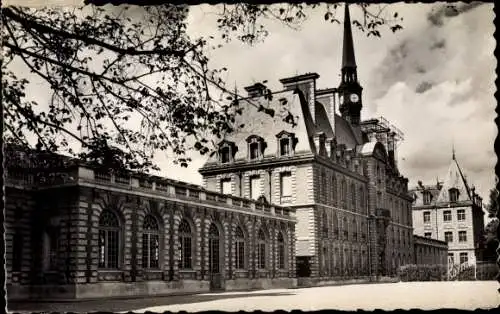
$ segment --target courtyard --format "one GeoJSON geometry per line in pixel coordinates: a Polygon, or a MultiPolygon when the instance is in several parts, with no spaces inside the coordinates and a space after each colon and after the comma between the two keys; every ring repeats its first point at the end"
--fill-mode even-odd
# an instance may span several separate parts
{"type": "Polygon", "coordinates": [[[238,292],[231,292],[211,293],[195,295],[173,296],[150,298],[93,300],[72,302],[42,303],[16,303],[8,304],[8,312],[38,312],[42,311],[71,312],[88,312],[101,311],[124,312],[133,311],[137,313],[143,313],[147,311],[161,313],[165,311],[177,312],[181,311],[194,312],[217,310],[224,311],[249,311],[260,310],[264,311],[285,310],[289,311],[297,309],[308,311],[331,309],[342,310],[355,310],[359,309],[368,310],[382,309],[386,310],[403,309],[420,309],[427,310],[443,308],[451,308],[468,310],[496,308],[500,303],[500,295],[497,291],[499,284],[495,281],[454,281],[452,282],[426,282],[365,284],[289,289],[280,289],[238,292]]]}

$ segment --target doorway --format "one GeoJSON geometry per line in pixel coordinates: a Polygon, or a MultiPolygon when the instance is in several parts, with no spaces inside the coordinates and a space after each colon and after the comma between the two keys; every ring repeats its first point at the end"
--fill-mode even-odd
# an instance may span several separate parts
{"type": "Polygon", "coordinates": [[[213,290],[222,290],[222,279],[220,257],[221,259],[220,242],[220,233],[216,225],[212,223],[209,230],[209,267],[210,289],[213,290]]]}

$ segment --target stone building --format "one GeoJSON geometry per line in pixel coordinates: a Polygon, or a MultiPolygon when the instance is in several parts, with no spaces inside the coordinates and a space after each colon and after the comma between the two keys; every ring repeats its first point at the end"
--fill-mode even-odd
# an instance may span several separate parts
{"type": "Polygon", "coordinates": [[[431,265],[447,265],[448,261],[448,245],[445,241],[414,235],[414,264],[420,265],[424,264],[431,265]]]}
{"type": "Polygon", "coordinates": [[[295,272],[294,209],[208,191],[198,186],[153,176],[129,172],[118,174],[104,172],[74,160],[62,158],[58,161],[30,153],[11,151],[7,163],[5,220],[7,287],[8,299],[61,298],[67,299],[151,295],[188,292],[204,292],[214,289],[236,290],[253,288],[292,287],[296,285],[295,272]]]}
{"type": "Polygon", "coordinates": [[[454,151],[447,174],[443,182],[438,182],[434,185],[425,185],[419,181],[417,186],[409,192],[413,199],[413,213],[414,235],[440,240],[448,243],[448,255],[450,264],[461,264],[467,262],[474,264],[476,260],[481,259],[480,253],[483,246],[484,224],[484,214],[482,208],[482,198],[475,192],[475,188],[470,186],[455,157],[454,151]]]}
{"type": "Polygon", "coordinates": [[[346,5],[345,14],[341,82],[338,88],[317,89],[316,84],[319,74],[311,73],[280,79],[284,90],[271,92],[261,82],[247,87],[248,97],[239,100],[236,109],[242,113],[236,117],[235,126],[241,126],[238,131],[227,135],[220,141],[218,151],[199,171],[203,176],[203,186],[208,190],[240,197],[257,199],[262,198],[273,204],[287,205],[295,209],[297,218],[296,239],[297,275],[334,280],[365,278],[395,274],[398,266],[413,263],[413,238],[411,208],[412,199],[408,196],[407,179],[398,172],[396,148],[400,133],[384,119],[362,120],[360,114],[362,107],[362,87],[358,81],[349,11],[346,5]]]}

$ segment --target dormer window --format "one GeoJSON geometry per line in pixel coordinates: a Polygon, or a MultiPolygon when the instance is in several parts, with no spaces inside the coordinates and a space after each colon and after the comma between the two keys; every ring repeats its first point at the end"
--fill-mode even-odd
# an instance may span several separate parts
{"type": "Polygon", "coordinates": [[[229,163],[234,161],[234,157],[237,151],[237,148],[234,142],[224,141],[219,144],[219,161],[222,163],[229,163]]]}
{"type": "Polygon", "coordinates": [[[430,205],[432,197],[431,193],[428,191],[424,191],[423,194],[423,201],[424,205],[430,205]]]}
{"type": "Polygon", "coordinates": [[[449,198],[450,202],[457,202],[458,200],[459,193],[458,189],[454,188],[450,188],[452,189],[449,189],[449,198]]]}
{"type": "Polygon", "coordinates": [[[294,154],[294,150],[297,140],[294,135],[295,134],[284,131],[282,131],[276,135],[278,139],[278,156],[291,156],[294,154]]]}
{"type": "Polygon", "coordinates": [[[257,160],[262,158],[263,157],[263,153],[266,145],[263,138],[256,135],[252,135],[247,138],[248,148],[248,156],[249,160],[257,160]]]}

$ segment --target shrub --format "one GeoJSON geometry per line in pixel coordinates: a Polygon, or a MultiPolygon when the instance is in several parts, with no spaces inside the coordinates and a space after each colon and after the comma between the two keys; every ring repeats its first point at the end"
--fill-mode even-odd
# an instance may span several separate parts
{"type": "Polygon", "coordinates": [[[447,265],[440,264],[426,265],[420,265],[411,264],[399,267],[399,276],[400,280],[405,282],[410,281],[443,281],[447,280],[447,265]]]}

